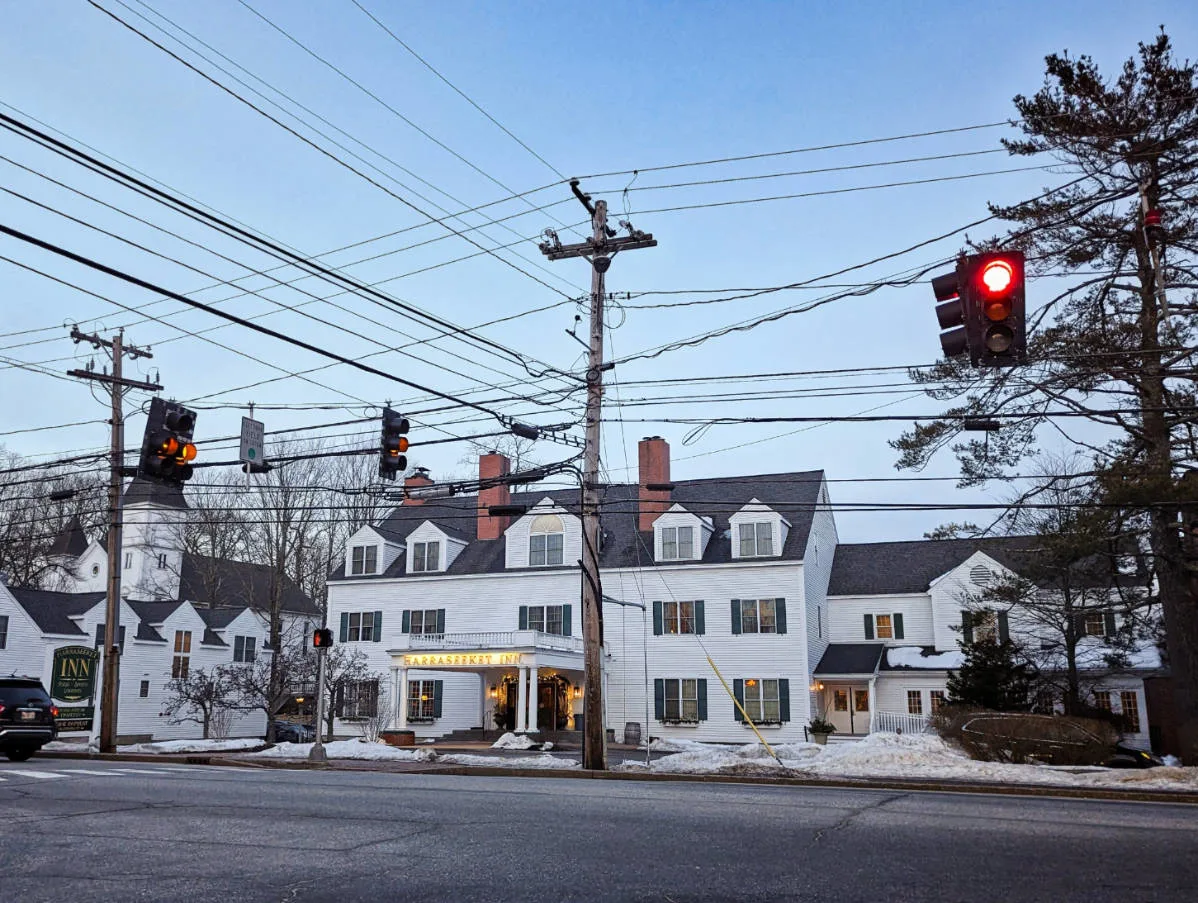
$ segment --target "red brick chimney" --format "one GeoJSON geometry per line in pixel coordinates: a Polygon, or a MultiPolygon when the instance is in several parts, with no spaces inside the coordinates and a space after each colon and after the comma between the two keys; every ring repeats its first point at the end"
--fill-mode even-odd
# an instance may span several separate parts
{"type": "MultiPolygon", "coordinates": [[[[511,504],[510,487],[506,484],[481,489],[478,496],[477,538],[481,540],[492,540],[500,538],[510,523],[510,516],[492,516],[487,513],[490,506],[511,504]]],[[[497,477],[510,475],[511,469],[510,460],[504,455],[494,451],[479,457],[479,480],[483,481],[497,477]]]]}
{"type": "MultiPolygon", "coordinates": [[[[404,483],[404,487],[405,491],[410,489],[430,486],[434,484],[426,469],[420,468],[413,474],[405,478],[404,483]]],[[[425,499],[417,497],[416,498],[406,497],[402,504],[405,506],[412,506],[424,504],[425,499]]]]}
{"type": "Polygon", "coordinates": [[[638,449],[639,466],[638,521],[638,529],[643,532],[651,530],[657,517],[671,506],[671,490],[647,489],[650,484],[668,484],[670,480],[670,456],[668,443],[659,436],[645,438],[640,441],[638,449]]]}

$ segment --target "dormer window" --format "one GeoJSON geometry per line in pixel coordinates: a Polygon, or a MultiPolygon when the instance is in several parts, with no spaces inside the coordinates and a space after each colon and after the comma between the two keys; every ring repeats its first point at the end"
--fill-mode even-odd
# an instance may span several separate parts
{"type": "Polygon", "coordinates": [[[740,548],[739,554],[741,558],[751,557],[772,556],[774,552],[773,533],[773,523],[769,521],[758,521],[760,522],[740,523],[738,533],[740,548]]]}
{"type": "Polygon", "coordinates": [[[665,527],[661,529],[662,543],[662,560],[690,560],[694,558],[694,528],[690,526],[680,526],[678,527],[665,527]]]}
{"type": "Polygon", "coordinates": [[[413,572],[431,572],[439,570],[440,552],[440,542],[415,542],[413,546],[413,563],[412,568],[413,572]]]}
{"type": "Polygon", "coordinates": [[[378,547],[374,545],[360,545],[352,547],[351,554],[351,575],[375,574],[377,570],[378,547]]]}
{"type": "Polygon", "coordinates": [[[564,546],[564,523],[558,515],[550,514],[541,514],[533,520],[530,528],[529,565],[534,567],[559,565],[563,564],[564,546]]]}

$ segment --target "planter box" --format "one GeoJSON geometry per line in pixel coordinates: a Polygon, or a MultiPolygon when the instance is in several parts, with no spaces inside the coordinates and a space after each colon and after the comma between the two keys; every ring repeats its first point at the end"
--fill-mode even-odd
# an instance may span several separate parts
{"type": "Polygon", "coordinates": [[[380,732],[380,738],[389,745],[399,747],[411,747],[415,745],[415,732],[411,730],[385,730],[380,732]]]}
{"type": "Polygon", "coordinates": [[[809,733],[813,742],[818,745],[826,745],[830,733],[826,732],[815,732],[813,731],[809,733]]]}

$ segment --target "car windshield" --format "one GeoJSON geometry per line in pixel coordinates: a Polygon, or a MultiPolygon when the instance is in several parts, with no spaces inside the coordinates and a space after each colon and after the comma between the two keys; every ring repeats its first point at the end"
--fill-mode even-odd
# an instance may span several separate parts
{"type": "Polygon", "coordinates": [[[24,683],[22,684],[0,684],[0,704],[14,707],[31,703],[46,706],[50,706],[50,699],[39,683],[24,683]]]}

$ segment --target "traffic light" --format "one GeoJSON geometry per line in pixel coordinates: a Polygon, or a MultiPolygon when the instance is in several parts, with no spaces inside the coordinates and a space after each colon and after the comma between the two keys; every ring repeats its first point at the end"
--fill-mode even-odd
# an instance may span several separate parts
{"type": "Polygon", "coordinates": [[[961,282],[963,263],[959,263],[955,271],[937,277],[932,280],[932,286],[937,301],[936,314],[942,332],[940,338],[942,348],[946,357],[957,357],[970,349],[970,324],[961,291],[961,282]]]}
{"type": "Polygon", "coordinates": [[[314,629],[313,638],[313,647],[319,649],[325,649],[333,647],[333,634],[330,628],[323,627],[314,629]]]}
{"type": "Polygon", "coordinates": [[[1022,362],[1026,352],[1024,254],[1018,251],[985,252],[965,259],[964,300],[978,323],[978,344],[970,346],[971,359],[976,366],[989,367],[1013,366],[1022,362]]]}
{"type": "Polygon", "coordinates": [[[196,413],[178,404],[156,397],[151,400],[137,473],[139,477],[167,484],[180,485],[192,477],[192,463],[198,454],[192,439],[196,421],[196,413]]]}
{"type": "Polygon", "coordinates": [[[405,454],[409,447],[409,441],[406,434],[409,430],[409,422],[405,417],[386,406],[383,410],[380,449],[379,476],[384,479],[395,481],[398,475],[407,470],[407,460],[405,454]]]}

